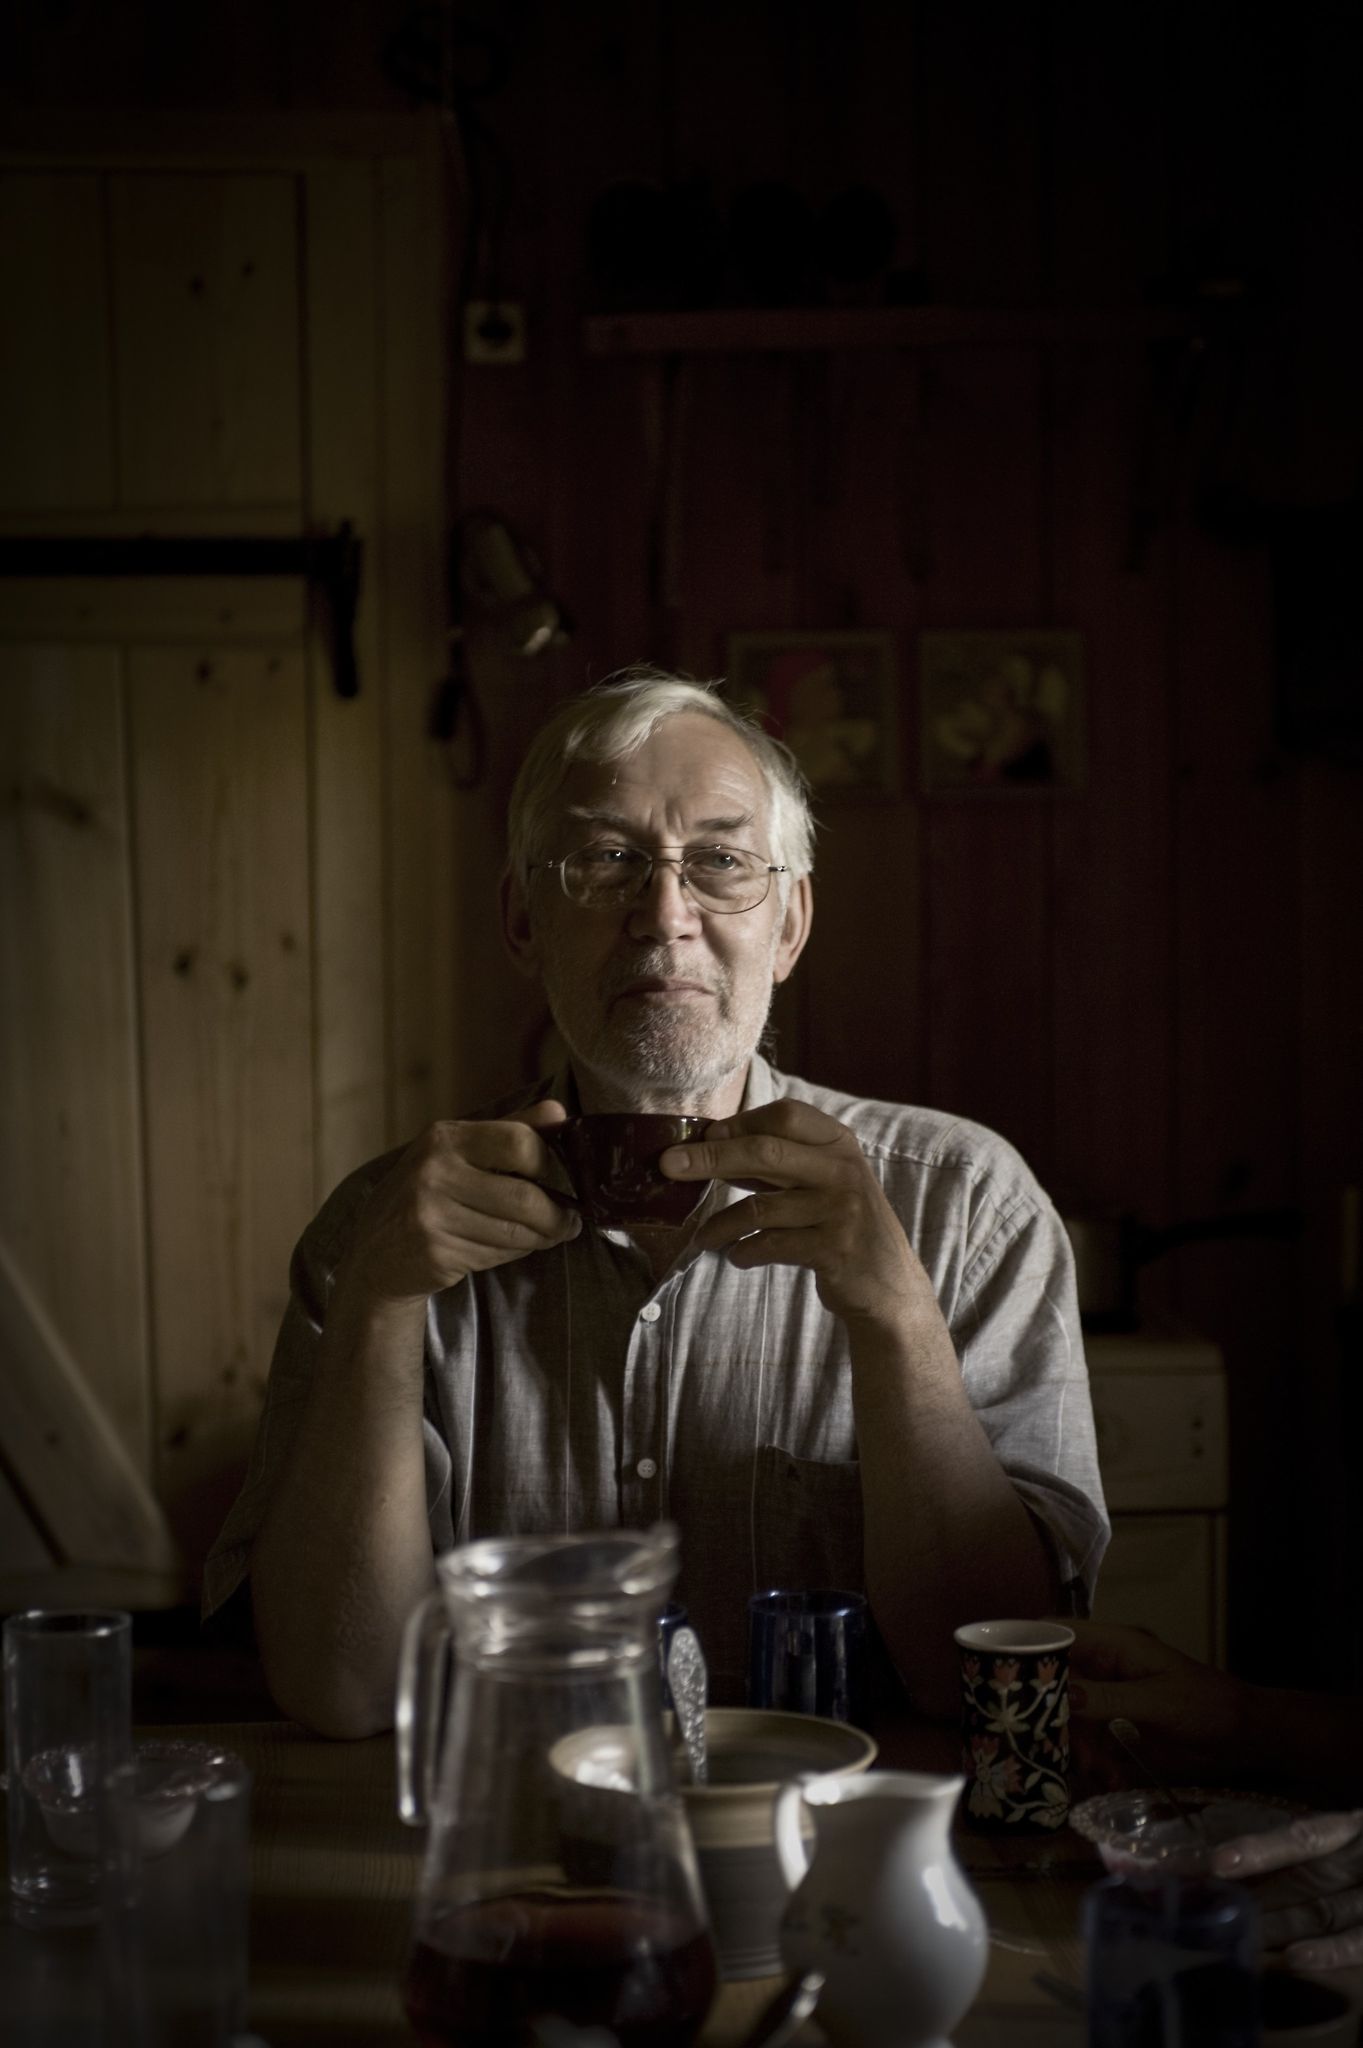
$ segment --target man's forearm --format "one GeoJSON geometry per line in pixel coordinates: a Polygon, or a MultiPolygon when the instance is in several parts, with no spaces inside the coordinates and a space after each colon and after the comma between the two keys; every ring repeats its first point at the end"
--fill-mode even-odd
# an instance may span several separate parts
{"type": "Polygon", "coordinates": [[[256,1627],[267,1681],[282,1711],[325,1734],[351,1738],[376,1732],[392,1724],[396,1665],[402,1628],[410,1609],[432,1584],[432,1557],[426,1510],[423,1446],[421,1352],[424,1311],[418,1303],[376,1315],[337,1304],[321,1345],[309,1397],[289,1458],[252,1551],[251,1572],[256,1627]]]}
{"type": "Polygon", "coordinates": [[[871,1604],[887,1647],[918,1707],[929,1714],[951,1714],[957,1699],[956,1656],[951,1631],[965,1620],[1052,1612],[1060,1594],[1055,1567],[1043,1536],[1000,1465],[967,1398],[949,1335],[939,1316],[925,1314],[915,1327],[893,1336],[852,1332],[853,1392],[862,1481],[867,1585],[871,1604]]]}

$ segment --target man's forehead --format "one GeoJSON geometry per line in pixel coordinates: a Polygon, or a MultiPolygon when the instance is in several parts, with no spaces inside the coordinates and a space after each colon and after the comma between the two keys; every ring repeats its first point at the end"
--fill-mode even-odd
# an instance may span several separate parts
{"type": "Polygon", "coordinates": [[[638,750],[611,761],[576,760],[568,767],[553,806],[561,816],[617,817],[622,821],[654,815],[683,816],[691,827],[765,821],[768,791],[760,767],[741,738],[716,720],[682,716],[662,722],[638,750]]]}

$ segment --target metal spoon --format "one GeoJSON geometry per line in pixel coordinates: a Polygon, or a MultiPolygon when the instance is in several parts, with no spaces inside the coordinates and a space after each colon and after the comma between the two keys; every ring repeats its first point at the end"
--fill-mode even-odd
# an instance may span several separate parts
{"type": "Polygon", "coordinates": [[[704,1785],[708,1780],[706,1731],[707,1670],[697,1635],[691,1627],[681,1626],[674,1631],[667,1656],[667,1678],[688,1758],[693,1784],[704,1785]]]}
{"type": "Polygon", "coordinates": [[[1126,1717],[1116,1717],[1107,1724],[1109,1732],[1118,1745],[1147,1779],[1167,1801],[1179,1819],[1199,1841],[1206,1842],[1206,1832],[1201,1816],[1189,1809],[1173,1790],[1154,1769],[1143,1748],[1140,1729],[1126,1717]]]}

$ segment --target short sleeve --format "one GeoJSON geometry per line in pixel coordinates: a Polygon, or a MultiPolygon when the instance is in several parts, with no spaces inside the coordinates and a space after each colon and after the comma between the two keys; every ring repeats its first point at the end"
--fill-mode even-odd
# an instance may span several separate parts
{"type": "Polygon", "coordinates": [[[952,1328],[969,1396],[998,1460],[1051,1545],[1067,1603],[1075,1612],[1088,1612],[1110,1532],[1101,1482],[1088,1373],[1083,1350],[1071,1248],[1059,1216],[1038,1188],[1020,1193],[994,1213],[987,1236],[965,1270],[952,1328]]]}

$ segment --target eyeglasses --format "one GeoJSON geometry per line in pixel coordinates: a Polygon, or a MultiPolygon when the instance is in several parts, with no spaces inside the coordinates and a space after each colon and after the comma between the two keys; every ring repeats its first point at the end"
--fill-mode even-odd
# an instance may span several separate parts
{"type": "Polygon", "coordinates": [[[621,908],[641,897],[658,865],[675,865],[680,883],[704,910],[722,914],[737,914],[757,908],[768,896],[772,875],[789,872],[785,866],[769,864],[747,850],[718,845],[690,849],[678,856],[653,855],[636,846],[599,842],[556,860],[533,864],[531,872],[557,870],[565,895],[577,906],[592,910],[621,908]]]}

